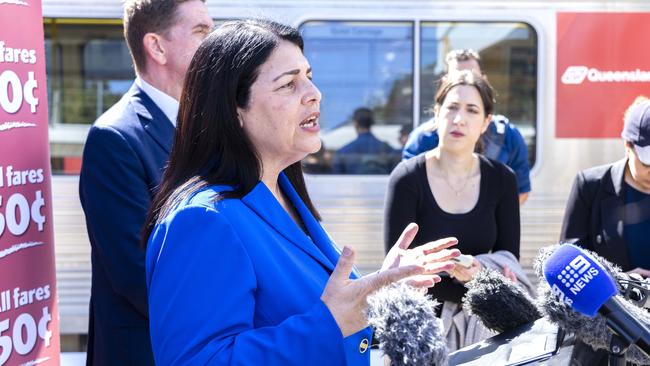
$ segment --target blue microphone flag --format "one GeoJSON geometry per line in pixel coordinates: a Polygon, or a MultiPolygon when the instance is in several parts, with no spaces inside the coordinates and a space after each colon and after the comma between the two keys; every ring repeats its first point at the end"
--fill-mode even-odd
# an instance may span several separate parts
{"type": "Polygon", "coordinates": [[[610,298],[618,293],[614,280],[610,277],[604,268],[599,264],[597,260],[577,246],[570,244],[563,244],[556,249],[543,265],[544,275],[554,294],[561,300],[577,311],[590,317],[594,317],[602,305],[610,298]]]}

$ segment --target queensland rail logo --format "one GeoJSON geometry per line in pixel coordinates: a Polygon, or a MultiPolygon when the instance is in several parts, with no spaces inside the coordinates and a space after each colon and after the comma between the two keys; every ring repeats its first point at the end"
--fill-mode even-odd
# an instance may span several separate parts
{"type": "Polygon", "coordinates": [[[0,0],[0,5],[14,5],[29,6],[29,5],[26,1],[14,0],[0,0]]]}
{"type": "Polygon", "coordinates": [[[586,81],[593,83],[627,83],[650,82],[650,71],[646,70],[642,70],[638,68],[633,70],[600,70],[596,68],[592,68],[585,66],[569,66],[562,75],[561,80],[562,83],[568,85],[579,85],[586,81]]]}

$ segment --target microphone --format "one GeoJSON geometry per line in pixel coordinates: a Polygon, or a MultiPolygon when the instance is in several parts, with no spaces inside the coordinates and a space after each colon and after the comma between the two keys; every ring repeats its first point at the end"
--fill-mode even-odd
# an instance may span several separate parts
{"type": "MultiPolygon", "coordinates": [[[[545,280],[543,270],[544,264],[549,258],[560,246],[556,245],[549,247],[541,248],[539,254],[535,259],[533,266],[537,275],[540,280],[538,286],[538,296],[536,301],[538,308],[548,319],[561,327],[567,332],[574,333],[577,338],[594,349],[604,349],[609,351],[612,332],[607,327],[605,318],[597,314],[595,318],[588,317],[577,312],[556,297],[545,280]]],[[[631,346],[625,354],[626,360],[637,364],[650,364],[650,360],[637,346],[631,346]]],[[[587,251],[602,264],[611,276],[619,278],[622,273],[618,267],[594,253],[587,251]]],[[[645,312],[641,312],[638,318],[643,320],[645,324],[650,324],[650,320],[645,312]]],[[[630,309],[634,312],[639,310],[630,309]]]]}
{"type": "Polygon", "coordinates": [[[430,299],[423,293],[404,283],[398,283],[383,288],[368,297],[368,308],[366,313],[369,325],[373,326],[375,337],[379,342],[385,355],[389,357],[392,365],[401,366],[414,366],[447,365],[448,352],[442,322],[436,315],[435,308],[439,303],[430,299]]]}
{"type": "MultiPolygon", "coordinates": [[[[613,264],[604,258],[589,250],[583,249],[599,262],[605,269],[608,274],[615,279],[621,295],[632,303],[639,307],[650,309],[650,278],[645,279],[641,276],[635,273],[629,274],[622,271],[619,266],[613,264]]],[[[543,279],[543,264],[560,245],[555,245],[539,249],[540,253],[533,263],[533,266],[539,279],[543,279]]]]}
{"type": "MultiPolygon", "coordinates": [[[[541,269],[549,287],[541,287],[539,300],[541,308],[546,312],[550,319],[555,321],[566,330],[575,332],[577,338],[595,348],[609,349],[611,334],[615,333],[626,342],[633,345],[625,355],[626,359],[633,362],[645,364],[650,363],[650,331],[646,324],[650,324],[650,314],[626,301],[615,297],[619,291],[612,277],[604,267],[591,254],[571,244],[565,244],[558,247],[543,261],[541,267],[537,262],[537,270],[541,269]],[[574,313],[571,308],[576,310],[579,314],[574,313]]],[[[620,270],[611,264],[605,264],[615,273],[620,270]]]]}
{"type": "Polygon", "coordinates": [[[531,323],[542,317],[533,300],[523,289],[494,270],[484,269],[477,273],[473,279],[465,284],[468,289],[463,299],[463,307],[468,313],[476,315],[481,321],[485,327],[498,333],[502,333],[528,323],[531,323]]]}

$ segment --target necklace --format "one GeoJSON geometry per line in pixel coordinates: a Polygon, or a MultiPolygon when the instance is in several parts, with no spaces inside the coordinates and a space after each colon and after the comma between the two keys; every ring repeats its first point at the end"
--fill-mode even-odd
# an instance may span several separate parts
{"type": "Polygon", "coordinates": [[[448,172],[441,168],[440,170],[444,173],[443,176],[445,182],[451,190],[455,195],[457,197],[459,197],[463,192],[467,186],[472,172],[473,163],[472,163],[464,179],[462,184],[459,189],[455,189],[453,184],[452,184],[448,174],[448,172]]]}

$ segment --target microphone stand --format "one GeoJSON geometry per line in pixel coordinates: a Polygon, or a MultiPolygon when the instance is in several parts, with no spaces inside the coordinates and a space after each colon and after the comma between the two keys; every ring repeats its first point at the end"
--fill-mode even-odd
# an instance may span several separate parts
{"type": "MultiPolygon", "coordinates": [[[[635,339],[629,330],[617,327],[608,320],[607,323],[610,329],[614,330],[609,347],[609,366],[624,366],[627,364],[624,357],[631,344],[636,342],[638,338],[635,339]]],[[[619,279],[619,284],[624,291],[622,296],[639,307],[644,308],[650,307],[648,301],[650,298],[650,281],[630,276],[619,279]]]]}
{"type": "Polygon", "coordinates": [[[626,366],[625,354],[631,344],[624,339],[624,338],[615,333],[611,337],[609,348],[609,366],[626,366]]]}

